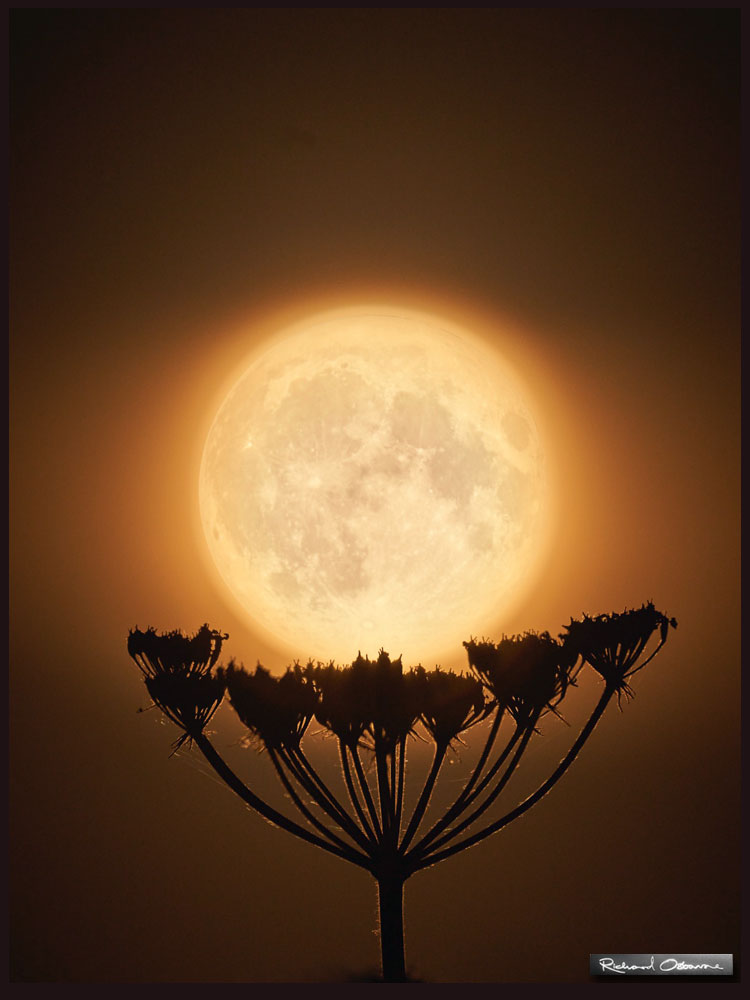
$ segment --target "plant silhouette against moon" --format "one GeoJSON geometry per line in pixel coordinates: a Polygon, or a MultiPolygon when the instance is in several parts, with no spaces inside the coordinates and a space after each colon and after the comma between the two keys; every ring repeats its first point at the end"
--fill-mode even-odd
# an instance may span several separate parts
{"type": "Polygon", "coordinates": [[[226,635],[203,625],[192,638],[177,632],[159,634],[152,628],[129,632],[128,651],[142,671],[152,700],[183,732],[173,746],[196,745],[217,774],[245,803],[275,825],[314,846],[369,872],[377,882],[383,982],[406,982],[403,911],[404,886],[409,877],[486,839],[528,811],[555,785],[572,764],[611,700],[633,697],[629,679],[656,655],[677,623],[648,604],[633,610],[572,620],[557,639],[546,632],[503,637],[498,643],[472,640],[464,643],[471,672],[464,674],[418,666],[407,670],[383,650],[374,662],[360,655],[348,666],[294,663],[282,676],[274,676],[260,665],[251,673],[232,661],[224,668],[216,667],[226,635]],[[604,681],[599,699],[565,756],[531,794],[498,817],[492,808],[512,779],[545,714],[559,714],[564,697],[586,664],[604,681]],[[256,795],[223,759],[204,731],[225,695],[252,738],[266,754],[299,818],[294,820],[256,795]],[[439,819],[427,823],[428,805],[449,751],[468,729],[487,721],[483,747],[460,792],[439,819]],[[312,765],[302,745],[314,721],[337,740],[342,778],[338,795],[312,765]],[[414,737],[431,742],[434,757],[410,812],[406,807],[407,746],[414,737]]]}

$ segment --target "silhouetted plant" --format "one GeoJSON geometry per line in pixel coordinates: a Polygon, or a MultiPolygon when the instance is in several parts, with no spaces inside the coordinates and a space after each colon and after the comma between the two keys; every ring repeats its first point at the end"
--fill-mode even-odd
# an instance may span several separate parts
{"type": "Polygon", "coordinates": [[[628,680],[654,657],[676,624],[648,603],[637,609],[573,620],[556,640],[545,632],[464,643],[472,673],[466,675],[418,666],[408,670],[382,650],[374,662],[360,655],[348,666],[296,663],[277,677],[259,665],[252,673],[231,661],[225,669],[216,667],[225,635],[204,625],[191,639],[176,631],[159,636],[153,629],[130,631],[127,650],[144,673],[151,699],[183,732],[174,746],[195,743],[221,778],[248,804],[267,819],[296,836],[369,872],[378,884],[383,980],[406,982],[403,923],[403,889],[407,878],[484,840],[526,812],[552,788],[576,758],[613,696],[634,696],[628,680]],[[504,814],[474,832],[468,832],[496,802],[514,775],[543,715],[559,712],[560,703],[586,663],[605,680],[599,700],[568,752],[536,790],[504,814]],[[302,821],[293,820],[257,797],[223,760],[204,731],[226,692],[237,715],[266,754],[302,821]],[[438,820],[421,833],[435,785],[449,750],[469,728],[491,719],[480,755],[460,792],[438,820]],[[313,719],[337,739],[346,802],[336,795],[309,760],[302,744],[313,719]],[[433,760],[410,815],[405,802],[407,743],[414,735],[433,744],[433,760]]]}
{"type": "Polygon", "coordinates": [[[222,680],[211,672],[220,654],[222,643],[228,636],[212,630],[205,623],[191,639],[176,631],[160,635],[151,627],[144,632],[137,630],[129,632],[128,651],[143,673],[147,689],[154,703],[176,724],[185,732],[174,744],[175,751],[197,731],[202,732],[221,702],[225,686],[222,680]]]}

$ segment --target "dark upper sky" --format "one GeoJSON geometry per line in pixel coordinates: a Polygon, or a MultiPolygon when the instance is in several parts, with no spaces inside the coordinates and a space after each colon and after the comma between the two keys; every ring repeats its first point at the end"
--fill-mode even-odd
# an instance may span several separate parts
{"type": "MultiPolygon", "coordinates": [[[[230,632],[229,653],[280,670],[281,655],[238,621],[207,573],[195,524],[195,468],[206,420],[228,373],[261,335],[320,307],[375,299],[481,321],[535,390],[559,471],[559,524],[536,592],[505,628],[559,628],[572,614],[617,610],[650,599],[681,623],[662,654],[638,677],[636,701],[610,713],[563,784],[523,819],[483,845],[413,879],[407,887],[407,948],[410,963],[430,982],[586,981],[589,952],[738,951],[739,637],[739,11],[734,9],[167,9],[15,9],[11,19],[12,615],[11,619],[12,831],[12,976],[25,982],[331,981],[377,963],[374,889],[366,878],[250,816],[193,756],[168,759],[173,732],[134,710],[149,701],[123,643],[130,625],[195,628],[206,619],[230,632]]],[[[234,748],[227,752],[273,798],[267,760],[234,748]]],[[[228,748],[241,734],[227,707],[216,717],[217,745],[228,748]]],[[[546,730],[546,753],[561,755],[562,725],[546,730]]],[[[596,697],[593,680],[578,693],[596,697]]]]}

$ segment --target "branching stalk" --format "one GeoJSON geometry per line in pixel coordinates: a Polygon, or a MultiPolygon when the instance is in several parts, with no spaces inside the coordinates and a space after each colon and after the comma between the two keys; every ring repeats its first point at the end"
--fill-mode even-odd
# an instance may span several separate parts
{"type": "Polygon", "coordinates": [[[366,803],[375,831],[376,837],[379,841],[382,835],[382,830],[370,789],[359,755],[358,748],[356,746],[349,748],[354,762],[356,775],[366,803]]]}
{"type": "Polygon", "coordinates": [[[505,710],[504,706],[498,704],[495,713],[490,731],[479,759],[466,785],[457,798],[450,811],[455,808],[459,808],[463,801],[469,796],[485,765],[490,755],[493,746],[501,725],[505,710]]]}
{"type": "Polygon", "coordinates": [[[370,846],[366,837],[352,819],[340,806],[331,793],[326,794],[327,790],[322,781],[314,783],[303,768],[302,763],[291,751],[282,749],[278,751],[278,755],[291,773],[317,805],[324,812],[366,852],[370,846]]]}
{"type": "MultiPolygon", "coordinates": [[[[415,846],[413,853],[417,852],[422,853],[425,848],[467,810],[502,766],[513,749],[521,734],[522,730],[517,726],[507,743],[490,769],[473,793],[466,795],[462,793],[441,819],[436,822],[433,826],[415,846]]],[[[492,739],[493,744],[497,733],[497,729],[492,739]]],[[[478,775],[478,768],[475,768],[474,775],[478,775]]]]}
{"type": "Polygon", "coordinates": [[[349,813],[319,775],[314,767],[309,761],[300,746],[294,748],[292,758],[295,764],[302,768],[301,774],[314,785],[310,788],[310,793],[337,823],[364,847],[367,845],[366,836],[349,813]],[[324,802],[328,804],[328,809],[323,804],[324,802]]]}
{"type": "Polygon", "coordinates": [[[405,769],[406,741],[406,737],[401,739],[399,746],[399,760],[397,780],[396,805],[396,823],[397,837],[400,835],[402,820],[404,797],[405,769]]]}
{"type": "Polygon", "coordinates": [[[410,822],[399,847],[399,852],[403,857],[423,818],[429,802],[433,788],[444,759],[448,744],[437,742],[432,764],[410,822]]]}
{"type": "MultiPolygon", "coordinates": [[[[525,728],[523,737],[507,768],[485,800],[478,808],[455,827],[436,840],[428,850],[432,852],[449,843],[466,828],[474,823],[494,802],[507,784],[518,765],[525,751],[534,729],[539,714],[538,711],[525,728]]],[[[481,787],[476,790],[476,795],[465,803],[463,811],[475,800],[476,796],[481,794],[481,787]]],[[[422,847],[417,856],[423,857],[426,852],[422,847]]],[[[516,743],[515,737],[510,743],[516,743]]],[[[517,734],[522,730],[518,729],[517,734]]]]}
{"type": "Polygon", "coordinates": [[[350,800],[357,815],[370,844],[374,846],[376,842],[374,831],[361,805],[353,780],[346,747],[343,741],[339,741],[339,748],[343,774],[350,800]]]}
{"type": "Polygon", "coordinates": [[[376,757],[376,771],[383,835],[385,841],[390,842],[392,838],[393,819],[394,819],[392,802],[389,785],[386,755],[382,745],[376,743],[375,753],[376,757]]]}
{"type": "Polygon", "coordinates": [[[613,685],[607,685],[601,698],[591,716],[568,753],[550,777],[530,796],[503,817],[482,830],[445,850],[434,854],[429,854],[417,864],[417,870],[433,865],[478,843],[485,839],[519,817],[539,801],[557,782],[573,762],[598,722],[616,689],[613,685]]]}
{"type": "Polygon", "coordinates": [[[349,846],[313,815],[299,796],[284,772],[279,756],[275,750],[268,748],[268,754],[279,778],[294,804],[311,825],[322,833],[328,840],[342,848],[349,848],[349,846]]]}
{"type": "Polygon", "coordinates": [[[301,839],[354,864],[368,871],[372,871],[370,858],[348,847],[340,848],[331,844],[302,827],[270,806],[248,789],[217,752],[204,733],[197,733],[192,738],[218,776],[247,804],[271,823],[291,833],[301,839]]]}

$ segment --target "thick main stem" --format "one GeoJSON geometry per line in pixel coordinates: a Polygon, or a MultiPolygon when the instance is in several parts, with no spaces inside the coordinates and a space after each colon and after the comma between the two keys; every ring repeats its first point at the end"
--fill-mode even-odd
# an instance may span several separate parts
{"type": "Polygon", "coordinates": [[[378,878],[379,915],[383,981],[388,982],[406,982],[403,911],[403,896],[404,880],[399,874],[389,874],[378,878]]]}

